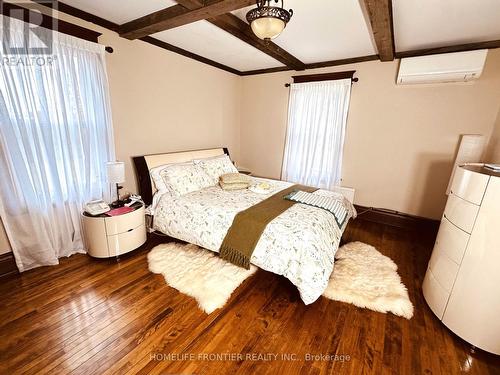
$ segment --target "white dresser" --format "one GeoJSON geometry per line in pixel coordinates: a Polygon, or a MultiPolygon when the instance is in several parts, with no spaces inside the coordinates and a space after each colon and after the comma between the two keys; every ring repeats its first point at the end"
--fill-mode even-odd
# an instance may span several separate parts
{"type": "Polygon", "coordinates": [[[479,166],[462,166],[457,168],[452,184],[450,193],[423,284],[423,294],[430,308],[447,327],[459,336],[476,347],[500,355],[500,173],[491,172],[479,166]]]}
{"type": "Polygon", "coordinates": [[[83,214],[82,218],[86,245],[88,254],[94,257],[99,258],[117,257],[133,250],[139,247],[146,242],[145,213],[144,205],[136,203],[133,211],[122,215],[109,217],[105,215],[101,215],[94,217],[83,214]]]}

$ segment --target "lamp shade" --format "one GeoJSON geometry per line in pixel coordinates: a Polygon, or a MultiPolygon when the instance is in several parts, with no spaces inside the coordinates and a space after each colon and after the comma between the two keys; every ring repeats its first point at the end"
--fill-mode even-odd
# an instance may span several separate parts
{"type": "Polygon", "coordinates": [[[121,183],[125,181],[125,166],[124,162],[121,162],[117,161],[115,162],[109,162],[106,164],[107,174],[107,178],[109,183],[117,183],[115,184],[121,183]]]}
{"type": "Polygon", "coordinates": [[[284,21],[277,18],[271,17],[264,17],[262,18],[258,18],[251,22],[251,26],[252,30],[255,34],[255,35],[261,39],[273,39],[277,37],[284,29],[286,25],[284,21]]]}

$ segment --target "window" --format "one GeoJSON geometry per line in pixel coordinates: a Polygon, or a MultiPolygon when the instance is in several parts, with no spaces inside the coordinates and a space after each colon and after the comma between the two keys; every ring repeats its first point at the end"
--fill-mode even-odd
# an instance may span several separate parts
{"type": "Polygon", "coordinates": [[[343,148],[351,87],[351,79],[344,79],[340,80],[292,84],[289,103],[288,126],[282,172],[282,178],[287,181],[328,189],[340,184],[343,148]]]}
{"type": "MultiPolygon", "coordinates": [[[[105,167],[106,162],[114,159],[114,153],[111,116],[103,46],[59,33],[55,39],[49,29],[39,29],[38,38],[52,42],[52,55],[32,59],[27,51],[18,53],[12,63],[3,63],[0,72],[0,213],[12,246],[18,267],[21,271],[41,265],[57,264],[59,257],[84,251],[80,227],[80,214],[83,204],[91,199],[102,198],[108,194],[105,167]]],[[[24,32],[23,21],[10,19],[8,33],[21,44],[24,32]]],[[[7,26],[2,21],[3,33],[7,26]]]]}

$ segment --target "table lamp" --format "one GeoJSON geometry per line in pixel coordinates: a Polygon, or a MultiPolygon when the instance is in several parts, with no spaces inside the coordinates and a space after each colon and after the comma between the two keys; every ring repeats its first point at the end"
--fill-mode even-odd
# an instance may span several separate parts
{"type": "Polygon", "coordinates": [[[116,184],[116,201],[111,203],[111,207],[115,208],[124,206],[124,202],[120,200],[119,195],[119,190],[123,187],[118,184],[125,182],[125,162],[116,161],[114,162],[108,162],[106,165],[108,182],[111,184],[116,184]]]}

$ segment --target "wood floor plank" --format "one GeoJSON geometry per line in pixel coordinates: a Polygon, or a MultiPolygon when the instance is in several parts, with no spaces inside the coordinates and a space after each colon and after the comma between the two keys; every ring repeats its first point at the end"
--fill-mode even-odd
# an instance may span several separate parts
{"type": "Polygon", "coordinates": [[[13,334],[10,335],[8,342],[2,342],[0,345],[0,350],[9,353],[9,350],[20,351],[26,346],[33,347],[33,341],[46,336],[46,333],[55,330],[61,333],[67,332],[74,332],[75,327],[82,327],[82,321],[86,321],[86,313],[96,315],[97,311],[105,309],[107,305],[101,306],[100,305],[107,302],[121,292],[122,294],[126,293],[125,287],[135,284],[140,277],[149,276],[143,271],[137,270],[119,278],[119,283],[113,283],[112,278],[107,278],[107,287],[115,285],[116,289],[112,290],[106,290],[93,289],[89,290],[85,288],[77,294],[73,293],[52,303],[33,310],[33,313],[16,320],[5,326],[5,330],[12,330],[13,334]],[[26,326],[20,326],[23,322],[26,326]]]}
{"type": "Polygon", "coordinates": [[[76,334],[72,335],[68,338],[62,337],[58,337],[62,342],[58,345],[53,346],[47,353],[40,357],[40,360],[30,362],[28,368],[33,369],[34,373],[54,373],[53,369],[59,366],[59,371],[63,373],[68,373],[73,368],[72,363],[90,350],[99,345],[113,334],[139,317],[144,315],[149,316],[152,310],[157,307],[155,303],[163,291],[159,288],[155,290],[146,288],[147,295],[142,298],[132,301],[128,301],[127,306],[121,305],[114,306],[110,308],[110,312],[103,314],[96,319],[89,320],[90,324],[76,334]]]}
{"type": "MultiPolygon", "coordinates": [[[[17,295],[10,303],[6,304],[5,308],[0,315],[0,321],[9,322],[22,316],[23,315],[32,311],[34,305],[38,309],[63,297],[74,292],[78,292],[88,287],[94,288],[96,282],[106,277],[105,273],[109,270],[109,266],[107,267],[102,263],[91,264],[79,270],[73,275],[69,274],[52,281],[41,290],[37,288],[33,288],[28,292],[17,295]],[[15,301],[21,299],[23,303],[19,306],[15,301]]],[[[141,259],[137,259],[133,261],[139,263],[141,259]]]]}
{"type": "Polygon", "coordinates": [[[95,339],[95,335],[101,330],[111,325],[111,329],[115,329],[116,325],[112,323],[118,320],[124,315],[128,314],[134,307],[133,303],[144,301],[143,298],[153,298],[155,291],[155,286],[158,282],[151,283],[146,280],[135,285],[137,292],[130,290],[130,295],[125,295],[107,303],[95,307],[84,314],[60,326],[46,331],[44,336],[39,339],[34,341],[22,350],[23,355],[18,355],[11,363],[12,367],[29,369],[36,366],[41,369],[50,364],[54,365],[58,361],[63,359],[61,354],[65,354],[69,353],[71,348],[88,338],[95,339]]]}
{"type": "Polygon", "coordinates": [[[1,327],[5,330],[14,332],[9,337],[9,343],[0,342],[0,350],[7,350],[5,344],[19,348],[22,344],[22,340],[32,340],[36,338],[37,331],[42,336],[45,330],[51,329],[55,324],[60,329],[64,323],[82,314],[91,309],[95,308],[121,292],[132,283],[138,282],[146,276],[149,275],[142,270],[132,268],[135,264],[130,264],[130,272],[126,276],[120,275],[113,280],[113,276],[118,276],[112,269],[109,274],[97,281],[90,287],[86,287],[69,292],[67,295],[61,293],[61,298],[55,300],[30,311],[24,315],[8,322],[1,327]]]}
{"type": "Polygon", "coordinates": [[[479,350],[471,351],[470,346],[447,329],[429,309],[422,295],[421,286],[433,244],[432,234],[414,233],[357,219],[349,225],[343,237],[343,242],[358,241],[369,243],[394,260],[415,308],[414,318],[408,320],[389,314],[383,314],[323,298],[308,306],[304,305],[295,287],[285,278],[260,270],[237,289],[225,307],[207,315],[198,308],[195,301],[165,284],[163,277],[148,272],[146,254],[151,247],[161,242],[162,238],[150,239],[145,247],[116,263],[112,261],[98,262],[82,254],[61,260],[60,265],[30,271],[6,280],[0,286],[0,292],[3,298],[0,315],[0,374],[137,374],[194,373],[277,374],[453,374],[463,372],[471,374],[500,374],[500,358],[479,350]],[[173,354],[211,354],[238,353],[251,355],[271,353],[281,356],[273,360],[245,358],[241,360],[158,360],[153,354],[166,355],[173,354]],[[344,356],[344,360],[328,360],[310,355],[344,356]]]}

